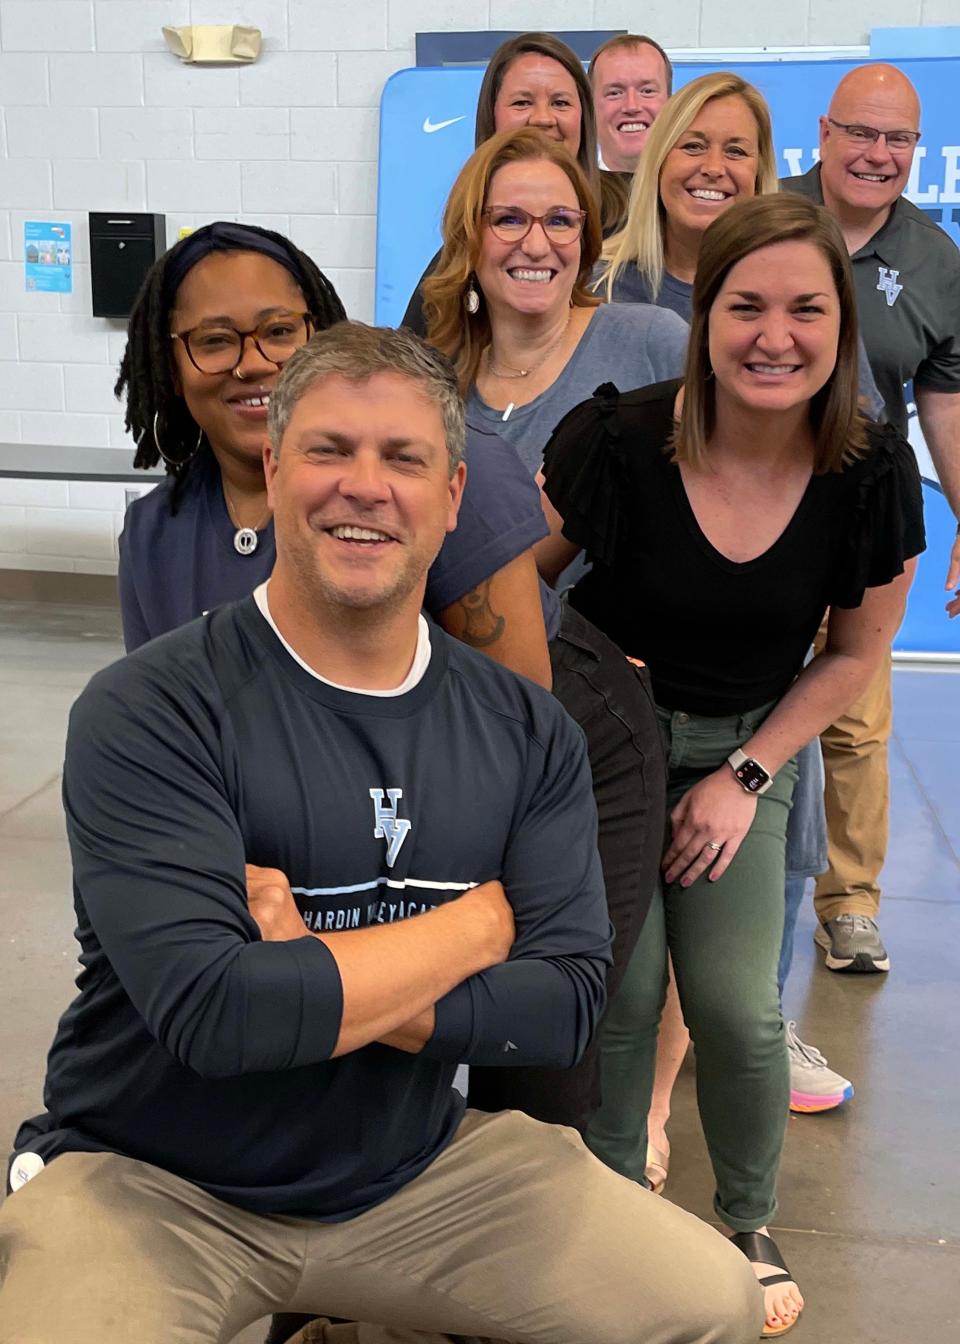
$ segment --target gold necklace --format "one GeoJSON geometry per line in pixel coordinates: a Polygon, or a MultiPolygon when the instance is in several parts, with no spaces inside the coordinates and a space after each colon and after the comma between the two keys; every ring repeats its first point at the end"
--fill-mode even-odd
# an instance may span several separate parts
{"type": "Polygon", "coordinates": [[[508,371],[502,370],[495,365],[491,352],[492,344],[486,347],[486,356],[488,371],[497,378],[508,379],[524,378],[539,369],[561,344],[567,333],[570,321],[570,313],[561,332],[557,338],[535,363],[524,369],[513,369],[507,366],[508,371]]]}
{"type": "Polygon", "coordinates": [[[249,555],[256,551],[259,541],[258,532],[264,528],[272,515],[269,506],[262,519],[254,528],[241,524],[238,513],[225,481],[221,476],[221,481],[224,498],[229,518],[236,528],[233,539],[233,546],[239,555],[249,555]]]}

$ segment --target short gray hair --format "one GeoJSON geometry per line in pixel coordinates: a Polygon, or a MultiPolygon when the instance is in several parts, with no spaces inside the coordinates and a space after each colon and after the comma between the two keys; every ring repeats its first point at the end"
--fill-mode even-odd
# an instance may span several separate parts
{"type": "Polygon", "coordinates": [[[408,330],[369,326],[358,321],[343,321],[316,334],[289,358],[269,398],[268,428],[273,449],[277,454],[298,400],[317,382],[330,375],[340,375],[351,381],[363,382],[380,372],[398,374],[418,384],[428,399],[436,404],[441,414],[451,476],[463,457],[465,438],[464,409],[453,366],[445,356],[408,330]]]}

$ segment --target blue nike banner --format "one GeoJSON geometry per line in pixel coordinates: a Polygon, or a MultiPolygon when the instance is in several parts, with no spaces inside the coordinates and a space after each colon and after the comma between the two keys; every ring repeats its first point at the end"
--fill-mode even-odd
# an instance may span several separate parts
{"type": "MultiPolygon", "coordinates": [[[[377,323],[396,326],[425,267],[440,245],[440,219],[452,182],[474,148],[475,109],[484,70],[477,68],[418,68],[398,72],[386,83],[381,102],[375,311],[377,323]]],[[[761,90],[772,111],[778,165],[781,176],[803,173],[817,161],[818,117],[826,111],[837,81],[859,61],[771,61],[724,65],[693,63],[675,65],[675,88],[716,68],[732,69],[761,90]]],[[[917,86],[922,102],[922,133],[906,194],[960,245],[960,141],[956,110],[956,89],[960,76],[959,59],[910,59],[896,62],[917,86]]],[[[947,556],[942,536],[950,515],[942,497],[931,490],[927,492],[931,550],[923,565],[896,648],[956,652],[960,646],[960,621],[950,626],[943,613],[943,585],[947,556]]],[[[918,453],[926,475],[932,474],[922,446],[918,453]]]]}

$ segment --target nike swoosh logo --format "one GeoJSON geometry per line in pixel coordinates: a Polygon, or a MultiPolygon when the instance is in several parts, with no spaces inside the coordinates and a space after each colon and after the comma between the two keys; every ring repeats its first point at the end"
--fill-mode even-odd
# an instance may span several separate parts
{"type": "Polygon", "coordinates": [[[460,121],[465,119],[465,116],[461,116],[435,123],[432,122],[429,117],[424,119],[422,128],[424,133],[429,134],[439,131],[460,121]]]}

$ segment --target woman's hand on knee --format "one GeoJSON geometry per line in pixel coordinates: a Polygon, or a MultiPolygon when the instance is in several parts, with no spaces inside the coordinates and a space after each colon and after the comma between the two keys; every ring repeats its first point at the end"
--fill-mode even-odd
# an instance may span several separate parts
{"type": "Polygon", "coordinates": [[[663,858],[662,865],[667,883],[679,881],[681,886],[688,887],[709,869],[709,880],[715,881],[727,870],[750,827],[756,814],[757,799],[744,791],[725,765],[695,785],[683,796],[671,813],[672,841],[663,858]]]}

